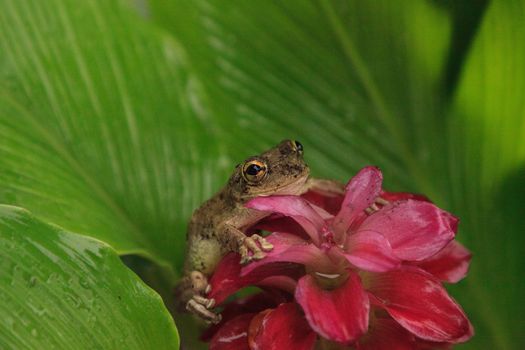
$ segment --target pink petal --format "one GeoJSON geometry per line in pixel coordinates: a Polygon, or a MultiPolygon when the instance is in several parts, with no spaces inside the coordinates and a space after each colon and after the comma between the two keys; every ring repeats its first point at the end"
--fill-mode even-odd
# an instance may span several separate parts
{"type": "Polygon", "coordinates": [[[387,349],[392,350],[416,350],[416,340],[414,336],[403,328],[395,321],[389,318],[376,318],[371,324],[368,333],[360,339],[356,346],[357,350],[383,350],[387,349]]]}
{"type": "Polygon", "coordinates": [[[248,328],[251,321],[255,314],[244,314],[234,318],[221,327],[211,340],[209,348],[211,350],[250,350],[248,343],[248,328]]]}
{"type": "Polygon", "coordinates": [[[383,272],[391,270],[398,267],[400,264],[400,260],[394,256],[390,244],[383,235],[372,231],[361,231],[348,237],[347,246],[345,256],[350,263],[362,270],[376,272],[383,272]]]}
{"type": "Polygon", "coordinates": [[[330,340],[343,343],[349,343],[354,341],[366,332],[368,326],[369,310],[369,301],[367,293],[364,291],[359,276],[355,273],[349,270],[349,277],[344,283],[335,289],[331,290],[324,290],[317,284],[315,278],[310,275],[306,275],[299,280],[295,293],[295,297],[298,303],[302,306],[309,324],[319,335],[330,340]]]}
{"type": "Polygon", "coordinates": [[[267,309],[260,312],[254,317],[250,323],[248,333],[248,343],[251,350],[252,350],[258,347],[258,346],[255,341],[258,334],[263,326],[263,321],[265,318],[265,316],[273,310],[273,308],[271,309],[267,309]]]}
{"type": "Polygon", "coordinates": [[[326,221],[328,220],[332,220],[334,216],[323,208],[311,203],[310,202],[310,206],[320,215],[322,219],[326,221]]]}
{"type": "Polygon", "coordinates": [[[417,350],[449,350],[453,349],[453,344],[444,342],[433,342],[424,340],[417,338],[416,341],[417,346],[417,350]]]}
{"type": "Polygon", "coordinates": [[[251,262],[242,268],[242,276],[246,276],[251,274],[262,266],[278,262],[290,262],[310,266],[331,266],[331,263],[328,257],[318,248],[314,245],[292,234],[276,232],[266,237],[267,241],[273,245],[273,249],[265,254],[267,255],[261,260],[251,262]]]}
{"type": "Polygon", "coordinates": [[[443,281],[451,283],[456,283],[465,277],[468,271],[470,262],[472,255],[466,248],[457,241],[453,240],[443,249],[432,257],[416,264],[418,266],[443,281]]]}
{"type": "Polygon", "coordinates": [[[291,299],[290,296],[277,290],[271,290],[238,298],[225,304],[223,310],[221,311],[222,321],[218,324],[211,325],[200,335],[200,340],[207,342],[209,342],[214,335],[227,323],[238,316],[245,314],[256,314],[266,309],[275,307],[283,302],[287,302],[291,299]]]}
{"type": "Polygon", "coordinates": [[[304,230],[296,221],[289,217],[284,217],[277,214],[273,214],[268,217],[263,219],[249,230],[254,230],[254,234],[258,230],[263,230],[269,232],[284,232],[293,234],[305,240],[309,240],[309,236],[304,230]]]}
{"type": "Polygon", "coordinates": [[[217,304],[221,303],[230,295],[244,286],[246,281],[243,281],[240,277],[241,266],[240,261],[240,255],[233,253],[229,253],[221,259],[209,281],[212,289],[207,298],[214,298],[217,304]]]}
{"type": "Polygon", "coordinates": [[[325,222],[321,216],[311,207],[307,201],[300,197],[296,196],[269,196],[267,197],[258,197],[249,201],[245,206],[249,208],[272,213],[278,213],[292,218],[303,227],[314,243],[319,244],[319,233],[325,224],[325,222]]]}
{"type": "Polygon", "coordinates": [[[448,212],[444,211],[443,212],[444,217],[448,222],[448,224],[453,232],[456,233],[457,233],[459,221],[459,218],[448,212]]]}
{"type": "Polygon", "coordinates": [[[378,306],[383,308],[403,327],[420,338],[437,342],[456,342],[465,341],[473,335],[472,326],[461,308],[448,294],[436,278],[420,269],[411,267],[405,267],[401,269],[380,274],[371,274],[369,281],[369,290],[374,296],[373,301],[378,300],[378,306]]]}
{"type": "Polygon", "coordinates": [[[264,279],[258,282],[257,285],[258,287],[275,288],[293,294],[295,290],[297,284],[296,280],[288,276],[284,276],[271,276],[264,279]]]}
{"type": "Polygon", "coordinates": [[[300,196],[305,199],[311,203],[317,206],[322,208],[332,215],[336,215],[340,209],[344,198],[342,195],[336,195],[328,196],[324,194],[314,191],[308,191],[300,196]]]}
{"type": "Polygon", "coordinates": [[[389,192],[383,191],[380,196],[384,199],[390,202],[393,202],[401,200],[412,199],[422,201],[431,202],[427,197],[421,194],[410,193],[406,192],[389,192]]]}
{"type": "Polygon", "coordinates": [[[394,202],[386,206],[379,211],[369,216],[362,224],[358,231],[374,231],[380,233],[386,237],[392,248],[395,256],[402,260],[415,261],[419,261],[427,258],[435,254],[439,251],[454,238],[454,232],[451,226],[451,215],[428,202],[412,200],[394,202]]]}
{"type": "Polygon", "coordinates": [[[293,266],[289,264],[285,266],[277,264],[267,265],[263,266],[253,273],[246,275],[241,275],[241,271],[240,256],[235,253],[229,253],[220,261],[209,281],[211,286],[211,290],[206,297],[215,299],[216,305],[220,304],[227,298],[238,290],[247,286],[255,284],[271,276],[279,276],[283,275],[297,278],[299,270],[297,266],[293,266]]]}
{"type": "Polygon", "coordinates": [[[344,199],[339,212],[334,219],[333,226],[335,230],[338,234],[344,234],[356,219],[364,215],[364,210],[372,204],[379,195],[381,191],[382,179],[382,175],[379,169],[375,167],[369,166],[359,171],[359,173],[352,178],[347,185],[344,199]]]}
{"type": "Polygon", "coordinates": [[[426,341],[416,337],[398,324],[394,319],[379,317],[372,321],[368,333],[359,339],[358,343],[356,343],[356,350],[363,350],[426,350],[451,349],[451,345],[448,343],[426,341]]]}
{"type": "Polygon", "coordinates": [[[299,308],[295,303],[286,303],[278,306],[277,308],[263,314],[262,319],[254,319],[250,327],[250,339],[249,343],[252,350],[289,350],[293,349],[302,350],[308,350],[313,349],[316,339],[316,335],[309,326],[299,308]]]}

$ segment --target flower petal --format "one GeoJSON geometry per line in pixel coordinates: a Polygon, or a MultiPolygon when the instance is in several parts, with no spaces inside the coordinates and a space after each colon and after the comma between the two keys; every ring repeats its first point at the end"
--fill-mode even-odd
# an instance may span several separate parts
{"type": "Polygon", "coordinates": [[[256,286],[263,288],[265,287],[268,288],[280,289],[279,290],[285,291],[293,295],[297,284],[296,280],[288,276],[279,275],[281,276],[271,276],[264,279],[258,282],[256,286]]]}
{"type": "Polygon", "coordinates": [[[254,261],[242,268],[241,275],[246,276],[251,274],[256,270],[265,265],[278,262],[290,262],[310,266],[320,266],[331,265],[329,258],[318,248],[314,245],[292,234],[276,232],[266,237],[266,240],[273,245],[273,249],[265,254],[266,255],[262,260],[254,261]]]}
{"type": "Polygon", "coordinates": [[[383,272],[391,270],[399,266],[401,261],[394,256],[390,244],[384,236],[378,233],[371,231],[361,231],[357,233],[349,236],[348,238],[345,256],[350,263],[362,270],[376,272],[383,272]]]}
{"type": "Polygon", "coordinates": [[[230,320],[219,329],[211,339],[209,349],[212,350],[250,350],[248,343],[248,328],[251,321],[255,314],[243,314],[234,318],[235,319],[230,320]]]}
{"type": "Polygon", "coordinates": [[[422,270],[414,267],[405,267],[401,269],[380,274],[372,274],[368,280],[369,290],[373,296],[372,300],[387,311],[399,324],[412,333],[423,339],[438,342],[458,342],[465,341],[473,335],[472,326],[461,308],[448,294],[436,278],[422,270]]]}
{"type": "Polygon", "coordinates": [[[334,215],[330,213],[323,208],[312,203],[310,203],[310,206],[320,215],[322,219],[326,221],[328,220],[332,220],[334,216],[334,215]]]}
{"type": "Polygon", "coordinates": [[[245,281],[241,280],[240,275],[241,268],[240,259],[240,255],[235,253],[229,253],[221,259],[209,281],[212,289],[207,298],[214,298],[217,304],[222,303],[227,297],[245,285],[245,281]]]}
{"type": "Polygon", "coordinates": [[[350,270],[348,279],[341,285],[337,288],[332,290],[325,290],[320,287],[312,276],[308,275],[301,278],[298,283],[295,294],[296,301],[302,306],[309,324],[315,331],[323,337],[331,340],[343,343],[349,343],[354,341],[366,332],[368,326],[369,312],[369,301],[367,293],[363,289],[359,276],[350,270]]]}
{"type": "Polygon", "coordinates": [[[444,211],[443,210],[443,214],[446,221],[448,221],[448,224],[453,232],[455,233],[453,234],[457,233],[459,221],[459,218],[448,212],[444,211]]]}
{"type": "Polygon", "coordinates": [[[200,340],[207,342],[227,323],[238,316],[245,314],[256,314],[268,308],[274,308],[281,303],[290,301],[291,297],[287,294],[275,289],[271,289],[260,293],[252,294],[232,300],[232,301],[225,304],[221,314],[222,318],[219,324],[212,324],[200,335],[200,340]]]}
{"type": "Polygon", "coordinates": [[[278,213],[292,218],[303,227],[314,243],[319,244],[319,234],[326,221],[311,207],[307,201],[300,197],[296,196],[269,196],[267,197],[258,197],[249,201],[245,206],[252,209],[274,213],[278,213]]]}
{"type": "Polygon", "coordinates": [[[343,201],[344,197],[343,195],[328,195],[314,191],[308,191],[300,196],[313,204],[324,209],[324,210],[333,215],[336,215],[340,209],[341,205],[343,201]]]}
{"type": "Polygon", "coordinates": [[[468,271],[470,262],[472,255],[466,248],[457,241],[453,240],[444,248],[439,252],[428,259],[416,264],[418,266],[443,281],[451,283],[456,283],[465,277],[468,271]]]}
{"type": "Polygon", "coordinates": [[[406,200],[389,204],[377,212],[369,216],[360,226],[359,231],[365,230],[378,232],[385,236],[389,242],[393,250],[395,256],[402,260],[417,261],[423,260],[435,254],[445,247],[454,237],[455,232],[451,226],[452,222],[451,215],[431,203],[414,200],[406,200]]]}
{"type": "Polygon", "coordinates": [[[421,201],[432,202],[425,195],[413,193],[403,192],[389,192],[383,191],[380,196],[383,199],[390,202],[393,202],[401,200],[412,199],[421,201]]]}
{"type": "Polygon", "coordinates": [[[309,236],[302,227],[296,221],[289,217],[285,217],[276,213],[265,218],[249,229],[248,231],[253,231],[253,233],[259,233],[261,230],[269,232],[284,232],[293,234],[305,240],[309,240],[309,236]]]}
{"type": "Polygon", "coordinates": [[[278,306],[277,308],[263,314],[262,319],[254,319],[250,326],[249,343],[252,350],[276,350],[289,349],[308,350],[313,349],[316,339],[316,335],[309,326],[299,308],[295,303],[286,303],[278,306]]]}
{"type": "Polygon", "coordinates": [[[376,318],[370,326],[368,333],[360,339],[356,346],[357,350],[382,350],[386,349],[393,350],[417,350],[415,336],[413,335],[403,328],[395,321],[389,318],[376,318]]]}
{"type": "Polygon", "coordinates": [[[355,220],[364,215],[364,210],[372,204],[379,195],[381,191],[382,179],[382,174],[378,168],[369,166],[359,171],[359,173],[352,178],[347,185],[345,191],[345,196],[339,212],[336,216],[332,225],[338,234],[345,233],[355,220]]]}
{"type": "Polygon", "coordinates": [[[255,272],[248,275],[242,275],[241,272],[240,256],[235,253],[229,253],[220,261],[209,281],[211,286],[211,290],[207,297],[215,299],[216,305],[220,305],[225,299],[240,289],[249,285],[255,284],[270,277],[287,276],[297,278],[298,272],[302,272],[302,267],[299,271],[299,266],[278,264],[266,265],[260,268],[255,272]]]}
{"type": "Polygon", "coordinates": [[[396,321],[390,318],[378,317],[372,321],[368,333],[361,337],[356,345],[356,350],[382,350],[386,349],[391,350],[436,350],[440,349],[444,350],[453,348],[450,343],[440,342],[430,342],[416,337],[398,324],[396,321]]]}

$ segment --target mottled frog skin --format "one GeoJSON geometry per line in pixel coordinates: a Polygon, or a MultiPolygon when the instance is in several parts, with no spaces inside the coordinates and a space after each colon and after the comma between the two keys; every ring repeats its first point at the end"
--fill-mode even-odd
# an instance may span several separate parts
{"type": "Polygon", "coordinates": [[[281,195],[299,195],[308,189],[317,187],[321,192],[333,192],[342,193],[343,189],[341,184],[325,180],[317,180],[309,179],[309,169],[303,158],[303,147],[298,141],[284,140],[275,147],[260,154],[247,159],[236,167],[226,186],[195,211],[188,226],[187,237],[187,249],[185,267],[185,277],[178,289],[179,298],[189,311],[212,323],[220,322],[220,316],[209,310],[214,307],[215,301],[204,296],[211,290],[206,278],[211,274],[222,257],[233,250],[241,255],[241,264],[264,258],[265,252],[271,250],[272,246],[262,237],[256,234],[248,237],[244,233],[246,229],[264,218],[267,214],[244,207],[246,202],[258,196],[281,195]]]}

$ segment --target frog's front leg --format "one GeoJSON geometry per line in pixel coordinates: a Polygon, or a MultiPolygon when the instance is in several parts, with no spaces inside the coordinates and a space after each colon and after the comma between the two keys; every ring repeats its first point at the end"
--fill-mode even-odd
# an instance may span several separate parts
{"type": "Polygon", "coordinates": [[[265,252],[273,249],[273,245],[270,243],[263,237],[257,234],[247,236],[236,227],[230,224],[222,224],[219,229],[219,239],[225,248],[226,246],[231,251],[235,251],[241,255],[241,264],[245,264],[253,260],[259,260],[265,257],[265,252]]]}

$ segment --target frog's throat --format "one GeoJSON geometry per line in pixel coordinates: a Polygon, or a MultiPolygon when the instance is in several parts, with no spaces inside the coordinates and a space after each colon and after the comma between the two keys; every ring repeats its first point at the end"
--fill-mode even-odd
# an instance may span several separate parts
{"type": "Polygon", "coordinates": [[[271,190],[266,189],[266,190],[258,192],[251,192],[249,195],[244,197],[251,197],[277,195],[299,195],[307,191],[307,181],[309,177],[309,174],[307,174],[294,181],[284,185],[275,188],[271,190]]]}

